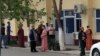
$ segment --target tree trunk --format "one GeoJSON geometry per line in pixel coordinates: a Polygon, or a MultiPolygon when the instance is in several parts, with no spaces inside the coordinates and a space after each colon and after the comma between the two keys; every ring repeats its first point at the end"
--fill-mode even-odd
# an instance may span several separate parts
{"type": "Polygon", "coordinates": [[[57,20],[58,25],[58,29],[59,33],[58,32],[59,36],[58,34],[59,38],[59,40],[60,50],[65,50],[64,37],[62,27],[60,18],[60,14],[62,9],[62,1],[64,0],[60,0],[59,5],[59,10],[58,12],[56,2],[57,1],[53,0],[54,10],[57,20]]]}

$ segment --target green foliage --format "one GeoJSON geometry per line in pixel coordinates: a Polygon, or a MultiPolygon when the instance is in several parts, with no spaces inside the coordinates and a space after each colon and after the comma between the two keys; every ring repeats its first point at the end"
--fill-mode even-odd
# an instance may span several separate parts
{"type": "MultiPolygon", "coordinates": [[[[40,10],[38,10],[35,8],[31,9],[30,6],[33,1],[34,3],[34,0],[0,0],[0,19],[2,19],[9,18],[10,20],[15,19],[19,21],[20,19],[25,20],[26,18],[29,23],[34,23],[35,22],[40,18],[45,15],[46,15],[46,12],[44,10],[46,9],[44,8],[40,10]],[[36,13],[37,15],[37,19],[34,14],[36,13]]],[[[43,1],[44,0],[39,0],[39,2],[43,1]]]]}

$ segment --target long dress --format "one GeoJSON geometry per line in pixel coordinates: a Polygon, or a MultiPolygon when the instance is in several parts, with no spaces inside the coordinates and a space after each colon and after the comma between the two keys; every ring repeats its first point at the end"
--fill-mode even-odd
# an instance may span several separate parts
{"type": "Polygon", "coordinates": [[[41,43],[41,47],[42,51],[47,51],[48,49],[47,37],[47,33],[46,29],[44,29],[41,35],[42,42],[41,43]]]}
{"type": "Polygon", "coordinates": [[[90,49],[92,45],[92,33],[91,29],[87,29],[86,32],[86,38],[87,36],[86,43],[86,49],[89,50],[90,50],[90,49]]]}
{"type": "Polygon", "coordinates": [[[37,28],[38,40],[38,45],[41,45],[41,38],[42,30],[43,32],[42,26],[40,26],[37,28]]]}
{"type": "Polygon", "coordinates": [[[19,29],[18,32],[18,43],[19,47],[25,47],[25,43],[24,45],[25,42],[24,35],[24,30],[23,29],[19,29]]]}

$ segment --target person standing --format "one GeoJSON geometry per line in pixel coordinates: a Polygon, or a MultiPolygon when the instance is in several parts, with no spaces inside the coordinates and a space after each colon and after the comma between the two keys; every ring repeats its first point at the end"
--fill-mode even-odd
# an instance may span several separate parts
{"type": "Polygon", "coordinates": [[[29,35],[30,41],[30,51],[33,52],[37,52],[36,47],[37,35],[36,31],[34,27],[34,25],[33,25],[31,30],[30,31],[29,35]]]}
{"type": "Polygon", "coordinates": [[[48,39],[47,37],[48,43],[48,49],[49,47],[49,24],[47,22],[45,26],[46,27],[47,35],[48,39]]]}
{"type": "Polygon", "coordinates": [[[44,25],[40,24],[37,29],[38,37],[37,36],[38,40],[38,45],[41,45],[41,35],[43,30],[42,27],[44,25]]]}
{"type": "Polygon", "coordinates": [[[87,26],[86,35],[87,36],[86,43],[86,49],[89,50],[90,50],[90,49],[92,45],[92,31],[89,26],[87,26]]]}
{"type": "Polygon", "coordinates": [[[52,50],[50,49],[54,50],[55,40],[55,30],[53,26],[53,24],[51,24],[49,28],[49,35],[48,40],[49,46],[49,50],[52,50]]]}
{"type": "Polygon", "coordinates": [[[24,31],[22,27],[23,26],[22,23],[19,27],[18,34],[17,32],[18,36],[18,43],[19,47],[25,47],[25,40],[24,35],[24,31]]]}
{"type": "Polygon", "coordinates": [[[42,26],[43,30],[41,36],[42,41],[41,44],[41,50],[44,52],[48,50],[48,46],[47,37],[47,31],[45,26],[44,25],[42,26]]]}
{"type": "Polygon", "coordinates": [[[9,46],[10,43],[10,39],[11,41],[10,36],[11,29],[10,22],[8,20],[7,25],[8,23],[7,28],[7,43],[9,46]]]}
{"type": "Polygon", "coordinates": [[[80,56],[84,56],[85,54],[86,41],[86,33],[84,32],[84,28],[82,27],[80,27],[80,30],[78,36],[79,41],[80,45],[80,47],[81,51],[80,56]]]}
{"type": "Polygon", "coordinates": [[[2,41],[3,39],[4,48],[7,48],[7,39],[5,35],[5,25],[6,24],[2,23],[1,28],[1,35],[0,39],[1,49],[2,47],[2,41]]]}
{"type": "Polygon", "coordinates": [[[49,24],[47,22],[46,24],[46,30],[48,31],[49,28],[49,24]]]}

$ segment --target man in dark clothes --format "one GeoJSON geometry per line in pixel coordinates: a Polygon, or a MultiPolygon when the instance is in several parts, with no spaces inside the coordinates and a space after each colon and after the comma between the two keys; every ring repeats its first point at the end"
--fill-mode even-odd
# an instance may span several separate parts
{"type": "Polygon", "coordinates": [[[81,50],[80,56],[84,56],[85,54],[86,41],[86,33],[84,32],[84,28],[82,27],[80,27],[80,30],[78,36],[79,41],[81,50]]]}
{"type": "Polygon", "coordinates": [[[34,26],[32,26],[32,30],[31,28],[29,36],[30,40],[30,48],[31,52],[37,52],[36,47],[36,43],[37,39],[35,38],[37,38],[37,34],[35,28],[34,30],[34,26]]]}
{"type": "Polygon", "coordinates": [[[6,24],[2,23],[1,29],[1,33],[0,42],[2,48],[2,41],[3,39],[4,47],[5,48],[7,48],[6,44],[7,42],[7,38],[5,36],[5,25],[6,24]]]}
{"type": "Polygon", "coordinates": [[[49,46],[49,50],[54,50],[55,44],[55,30],[53,26],[53,24],[51,24],[48,31],[49,32],[48,36],[49,34],[48,40],[49,46]]]}
{"type": "Polygon", "coordinates": [[[8,26],[7,24],[7,43],[9,46],[10,43],[10,39],[11,41],[10,36],[11,29],[10,22],[7,22],[8,26]]]}

